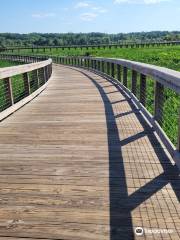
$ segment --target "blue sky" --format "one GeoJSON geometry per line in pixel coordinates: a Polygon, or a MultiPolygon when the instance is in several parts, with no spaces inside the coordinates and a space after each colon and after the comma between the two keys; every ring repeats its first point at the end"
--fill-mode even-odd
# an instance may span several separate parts
{"type": "Polygon", "coordinates": [[[17,32],[21,33],[38,32],[50,32],[54,33],[65,32],[105,32],[109,33],[128,32],[142,31],[163,30],[180,30],[180,0],[95,0],[86,1],[70,0],[0,0],[0,32],[17,32]]]}

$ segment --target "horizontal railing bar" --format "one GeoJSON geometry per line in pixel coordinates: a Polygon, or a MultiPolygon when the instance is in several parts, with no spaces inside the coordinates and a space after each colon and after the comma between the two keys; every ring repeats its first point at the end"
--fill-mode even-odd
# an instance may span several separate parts
{"type": "Polygon", "coordinates": [[[2,79],[15,76],[21,74],[28,72],[30,72],[37,69],[42,68],[52,63],[52,59],[48,59],[50,60],[47,60],[39,62],[29,64],[25,64],[11,67],[8,67],[0,69],[0,79],[2,79]]]}
{"type": "MultiPolygon", "coordinates": [[[[107,58],[99,58],[89,57],[78,57],[85,60],[86,59],[92,60],[105,62],[109,64],[112,63],[119,65],[120,65],[129,69],[136,71],[141,74],[151,77],[155,80],[159,82],[166,87],[171,89],[178,93],[180,93],[180,72],[163,67],[156,66],[154,65],[137,62],[128,60],[121,59],[107,58]]],[[[64,58],[70,58],[68,57],[61,57],[64,58]]]]}

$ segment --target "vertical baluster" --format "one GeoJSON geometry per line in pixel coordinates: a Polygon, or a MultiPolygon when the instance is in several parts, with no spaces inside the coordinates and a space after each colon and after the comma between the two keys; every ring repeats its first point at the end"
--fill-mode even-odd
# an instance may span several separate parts
{"type": "Polygon", "coordinates": [[[127,67],[123,67],[123,84],[126,88],[127,86],[127,67]]]}
{"type": "Polygon", "coordinates": [[[146,76],[143,74],[141,74],[140,77],[140,101],[145,107],[146,103],[146,76]]]}
{"type": "Polygon", "coordinates": [[[117,68],[117,80],[121,82],[121,67],[118,63],[117,68]]]}
{"type": "Polygon", "coordinates": [[[134,69],[132,72],[132,92],[135,96],[137,93],[137,73],[134,69]]]}
{"type": "Polygon", "coordinates": [[[23,75],[23,79],[24,83],[25,92],[27,96],[30,95],[30,82],[28,73],[24,73],[23,75]]]}
{"type": "Polygon", "coordinates": [[[45,77],[47,83],[48,80],[48,70],[47,66],[43,69],[45,69],[45,77]]]}
{"type": "Polygon", "coordinates": [[[107,75],[110,75],[110,64],[111,63],[107,62],[107,75]]]}
{"type": "MultiPolygon", "coordinates": [[[[39,88],[40,83],[39,78],[39,70],[37,70],[39,69],[35,70],[35,72],[37,80],[37,85],[39,88]]],[[[48,72],[48,79],[49,77],[49,70],[48,72]]]]}
{"type": "Polygon", "coordinates": [[[111,75],[114,79],[115,74],[115,70],[114,63],[111,63],[111,75]]]}
{"type": "Polygon", "coordinates": [[[105,70],[104,61],[102,61],[102,66],[101,64],[102,68],[101,70],[104,74],[105,70]]]}
{"type": "Polygon", "coordinates": [[[102,70],[101,69],[101,64],[100,66],[101,62],[99,60],[98,62],[98,71],[102,70]]]}
{"type": "Polygon", "coordinates": [[[95,60],[95,70],[97,70],[97,60],[95,60]]]}
{"type": "Polygon", "coordinates": [[[94,59],[93,61],[93,69],[95,69],[96,65],[96,61],[94,59]]]}
{"type": "Polygon", "coordinates": [[[12,87],[12,83],[11,78],[8,78],[4,79],[4,81],[6,89],[6,99],[10,100],[9,101],[10,106],[12,106],[14,104],[14,100],[12,87]]]}

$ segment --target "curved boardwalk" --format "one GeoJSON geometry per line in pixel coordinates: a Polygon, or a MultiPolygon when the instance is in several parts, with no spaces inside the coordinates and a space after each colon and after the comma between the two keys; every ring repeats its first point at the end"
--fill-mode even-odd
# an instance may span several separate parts
{"type": "Polygon", "coordinates": [[[0,123],[0,240],[49,239],[83,240],[88,239],[100,240],[149,239],[171,239],[175,240],[180,238],[179,193],[180,188],[177,169],[172,165],[171,161],[152,128],[144,120],[139,112],[125,96],[121,90],[116,88],[112,83],[99,76],[84,70],[73,69],[61,66],[54,66],[53,76],[49,82],[48,88],[38,97],[8,118],[0,123]],[[168,234],[162,233],[150,234],[140,237],[134,235],[134,227],[168,229],[172,231],[168,234]]]}

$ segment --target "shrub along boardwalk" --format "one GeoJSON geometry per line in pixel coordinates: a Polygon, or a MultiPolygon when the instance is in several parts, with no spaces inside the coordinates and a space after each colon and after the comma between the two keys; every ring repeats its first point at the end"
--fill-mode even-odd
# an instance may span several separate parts
{"type": "Polygon", "coordinates": [[[171,239],[175,240],[180,238],[179,197],[180,188],[177,169],[171,162],[170,158],[153,130],[125,96],[122,91],[117,89],[111,82],[91,72],[63,66],[54,66],[53,75],[46,90],[31,102],[0,123],[0,240],[35,239],[74,239],[79,240],[92,239],[96,240],[147,239],[171,239]],[[170,233],[146,234],[140,238],[134,234],[134,227],[142,227],[148,229],[169,229],[170,233]]]}

